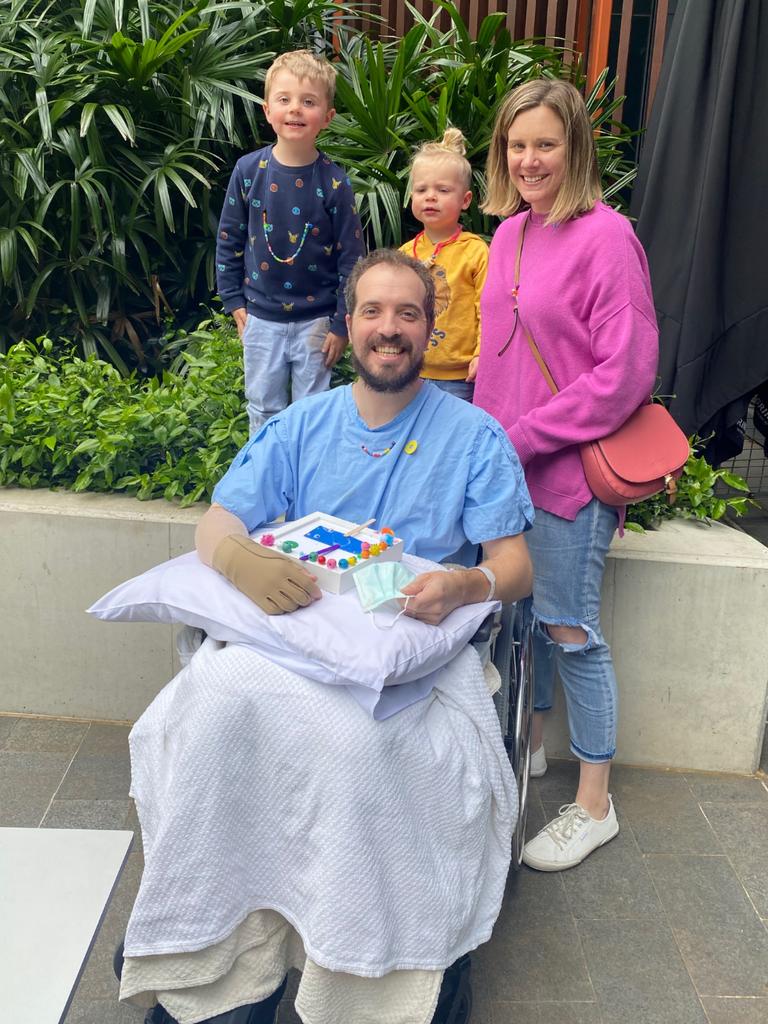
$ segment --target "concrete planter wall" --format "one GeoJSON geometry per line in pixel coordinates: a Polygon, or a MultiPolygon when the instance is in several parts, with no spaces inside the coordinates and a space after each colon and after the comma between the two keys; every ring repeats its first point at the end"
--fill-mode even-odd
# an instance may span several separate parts
{"type": "MultiPolygon", "coordinates": [[[[711,529],[680,521],[667,524],[658,532],[615,539],[609,558],[604,589],[603,626],[616,660],[621,700],[618,760],[627,763],[750,773],[758,764],[768,685],[768,550],[743,533],[715,524],[711,529]]],[[[101,623],[84,614],[84,609],[114,585],[161,562],[193,548],[194,527],[205,506],[183,510],[163,501],[141,502],[117,496],[0,489],[0,561],[3,584],[0,596],[0,713],[23,713],[133,721],[177,670],[172,627],[148,624],[101,623]]],[[[561,700],[551,717],[546,737],[548,754],[568,756],[567,727],[561,700]]]]}
{"type": "Polygon", "coordinates": [[[164,501],[143,502],[115,495],[0,489],[0,561],[3,583],[0,595],[0,647],[3,665],[0,677],[0,711],[133,722],[175,672],[175,645],[172,627],[145,623],[102,623],[83,612],[93,601],[119,583],[194,547],[194,528],[206,506],[183,509],[164,501]]]}

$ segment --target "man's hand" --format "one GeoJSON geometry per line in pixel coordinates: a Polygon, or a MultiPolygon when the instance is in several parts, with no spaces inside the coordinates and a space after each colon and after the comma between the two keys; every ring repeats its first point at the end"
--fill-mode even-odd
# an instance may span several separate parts
{"type": "Polygon", "coordinates": [[[473,383],[476,378],[479,361],[479,356],[476,356],[470,361],[466,378],[466,382],[473,383]]]}
{"type": "Polygon", "coordinates": [[[239,338],[242,340],[244,330],[246,325],[247,317],[247,309],[244,307],[234,309],[231,313],[236,326],[239,338]]]}
{"type": "MultiPolygon", "coordinates": [[[[438,624],[453,610],[462,605],[482,602],[488,599],[490,587],[486,575],[475,568],[433,571],[418,576],[400,591],[403,595],[410,596],[405,614],[434,625],[438,624]]],[[[482,564],[491,570],[497,579],[494,599],[506,603],[528,596],[531,592],[533,580],[532,567],[524,536],[522,534],[486,542],[483,546],[484,558],[482,564]]]]}
{"type": "Polygon", "coordinates": [[[457,571],[433,571],[421,574],[400,590],[402,594],[410,597],[405,614],[433,625],[439,624],[454,609],[466,603],[470,603],[467,593],[466,570],[457,571]]]}
{"type": "Polygon", "coordinates": [[[211,566],[268,614],[275,615],[294,611],[299,607],[303,607],[320,598],[321,594],[314,577],[295,560],[239,534],[230,534],[219,542],[213,554],[211,566]]]}
{"type": "Polygon", "coordinates": [[[322,346],[322,352],[325,357],[325,366],[328,368],[333,367],[340,359],[347,345],[347,339],[338,335],[333,332],[329,332],[326,337],[322,346]]]}

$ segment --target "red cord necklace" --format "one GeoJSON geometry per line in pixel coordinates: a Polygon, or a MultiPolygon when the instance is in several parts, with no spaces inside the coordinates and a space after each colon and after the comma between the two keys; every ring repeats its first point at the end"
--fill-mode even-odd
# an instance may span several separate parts
{"type": "MultiPolygon", "coordinates": [[[[441,250],[456,240],[463,230],[461,224],[452,235],[446,240],[437,243],[430,257],[421,261],[429,268],[434,265],[438,255],[441,250]]],[[[417,248],[419,243],[426,232],[423,230],[418,233],[413,242],[413,257],[417,260],[417,248]]]]}

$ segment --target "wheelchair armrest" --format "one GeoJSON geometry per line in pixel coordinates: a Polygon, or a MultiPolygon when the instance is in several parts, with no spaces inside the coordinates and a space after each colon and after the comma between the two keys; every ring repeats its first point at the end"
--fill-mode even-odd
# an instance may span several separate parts
{"type": "Polygon", "coordinates": [[[475,644],[487,643],[492,639],[496,618],[496,613],[489,613],[480,625],[470,641],[470,643],[475,644]]]}

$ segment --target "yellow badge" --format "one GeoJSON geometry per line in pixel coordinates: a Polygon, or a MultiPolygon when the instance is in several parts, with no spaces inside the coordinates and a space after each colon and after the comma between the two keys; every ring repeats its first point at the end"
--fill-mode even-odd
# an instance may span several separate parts
{"type": "Polygon", "coordinates": [[[405,444],[404,449],[405,453],[409,455],[413,454],[418,448],[418,443],[415,439],[411,439],[405,444]]]}

